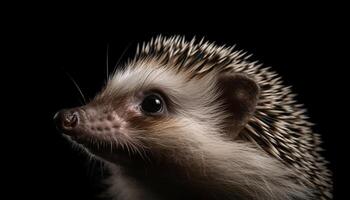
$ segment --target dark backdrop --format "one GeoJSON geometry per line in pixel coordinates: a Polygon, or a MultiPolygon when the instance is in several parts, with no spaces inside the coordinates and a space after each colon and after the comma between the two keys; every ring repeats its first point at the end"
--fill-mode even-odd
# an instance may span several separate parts
{"type": "Polygon", "coordinates": [[[123,62],[132,57],[138,43],[160,34],[168,36],[175,35],[184,35],[189,39],[194,36],[203,37],[219,44],[234,45],[254,55],[252,59],[260,60],[266,66],[270,66],[282,76],[285,84],[293,86],[293,91],[298,94],[297,100],[305,105],[308,110],[308,114],[316,125],[314,130],[322,136],[325,157],[330,160],[330,166],[337,180],[337,157],[338,111],[342,109],[338,102],[340,87],[334,87],[341,84],[339,79],[344,66],[337,64],[341,43],[338,37],[340,33],[338,21],[326,13],[305,11],[301,14],[297,12],[285,15],[281,12],[262,19],[263,13],[248,20],[244,15],[233,16],[229,13],[212,19],[209,14],[206,18],[199,15],[189,18],[161,19],[162,15],[156,15],[146,19],[142,17],[126,20],[123,15],[112,16],[106,21],[95,21],[95,18],[77,18],[60,21],[60,17],[44,21],[45,16],[40,16],[31,21],[26,21],[15,36],[21,41],[17,48],[24,57],[20,68],[14,68],[22,79],[20,84],[9,82],[13,87],[22,87],[14,92],[18,96],[16,104],[22,114],[20,118],[29,123],[25,125],[15,124],[18,131],[21,127],[25,130],[15,132],[16,141],[24,144],[21,149],[10,150],[15,154],[8,163],[14,160],[20,163],[10,167],[15,169],[20,176],[25,178],[11,180],[10,185],[25,188],[19,192],[10,193],[13,197],[24,196],[32,196],[38,199],[93,199],[100,190],[98,180],[107,174],[101,170],[99,163],[90,163],[84,155],[72,149],[56,130],[51,117],[60,109],[79,105],[79,94],[66,73],[70,74],[80,86],[86,97],[91,98],[103,86],[106,75],[106,58],[108,53],[108,64],[111,71],[119,60],[123,62]]]}

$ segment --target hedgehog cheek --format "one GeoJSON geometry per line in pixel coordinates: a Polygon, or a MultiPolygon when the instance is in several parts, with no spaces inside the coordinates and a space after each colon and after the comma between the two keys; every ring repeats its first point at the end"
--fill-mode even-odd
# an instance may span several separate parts
{"type": "Polygon", "coordinates": [[[225,108],[229,115],[225,124],[228,133],[231,138],[235,139],[247,123],[254,113],[257,103],[259,97],[259,93],[260,89],[256,82],[252,79],[242,74],[237,73],[229,75],[221,75],[218,79],[218,87],[223,91],[221,97],[225,105],[225,108]]]}

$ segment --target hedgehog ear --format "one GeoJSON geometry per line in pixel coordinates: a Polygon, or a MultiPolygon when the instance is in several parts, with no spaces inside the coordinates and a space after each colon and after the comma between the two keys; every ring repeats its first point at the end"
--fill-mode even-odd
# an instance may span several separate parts
{"type": "Polygon", "coordinates": [[[222,97],[226,107],[224,108],[229,112],[229,116],[226,123],[228,131],[231,137],[236,138],[241,130],[242,130],[253,114],[256,108],[257,103],[260,89],[256,82],[252,79],[243,74],[235,73],[236,74],[225,75],[221,75],[218,80],[218,84],[223,92],[222,97]]]}

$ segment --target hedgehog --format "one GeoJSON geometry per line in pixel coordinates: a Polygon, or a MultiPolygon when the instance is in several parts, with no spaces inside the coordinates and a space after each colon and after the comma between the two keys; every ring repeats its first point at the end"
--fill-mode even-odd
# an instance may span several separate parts
{"type": "Polygon", "coordinates": [[[203,39],[186,40],[183,36],[168,37],[158,36],[145,43],[137,46],[135,57],[127,61],[110,75],[105,86],[91,101],[80,107],[61,110],[54,117],[57,127],[72,144],[77,145],[93,158],[103,162],[111,174],[105,181],[108,185],[105,194],[112,199],[130,200],[145,199],[271,199],[332,199],[332,188],[331,173],[327,166],[327,161],[321,156],[320,137],[313,130],[302,104],[297,103],[291,88],[284,85],[280,76],[270,68],[250,59],[251,55],[235,47],[221,46],[203,39]]]}

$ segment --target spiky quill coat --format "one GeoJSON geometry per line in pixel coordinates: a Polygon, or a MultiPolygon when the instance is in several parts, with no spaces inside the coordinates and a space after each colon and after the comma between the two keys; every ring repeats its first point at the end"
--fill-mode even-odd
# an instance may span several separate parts
{"type": "MultiPolygon", "coordinates": [[[[190,184],[195,198],[208,199],[332,199],[330,171],[326,168],[326,162],[320,154],[320,137],[312,131],[312,123],[309,122],[302,105],[297,103],[290,88],[283,85],[281,78],[276,73],[256,62],[251,62],[246,54],[231,47],[220,46],[201,40],[194,39],[188,42],[182,37],[173,37],[167,38],[160,36],[138,47],[135,58],[126,63],[125,67],[112,75],[103,91],[92,101],[91,105],[107,104],[112,105],[118,94],[128,94],[143,88],[156,86],[165,92],[174,106],[174,114],[163,119],[139,121],[132,119],[133,126],[124,128],[127,132],[125,141],[135,141],[144,145],[161,160],[170,160],[167,165],[188,175],[187,180],[170,186],[169,193],[179,190],[176,186],[190,184]],[[255,107],[244,111],[240,120],[233,119],[230,126],[222,122],[231,118],[222,110],[226,107],[220,100],[221,86],[227,91],[234,91],[242,87],[250,88],[243,96],[252,104],[236,100],[243,106],[235,110],[239,112],[246,107],[255,107]],[[240,85],[221,85],[216,77],[237,76],[234,80],[240,85]],[[253,94],[258,98],[248,97],[253,94]],[[256,84],[257,89],[251,83],[256,84]]],[[[151,187],[166,188],[169,181],[178,178],[172,176],[173,171],[167,171],[169,177],[161,187],[152,184],[164,178],[155,176],[163,170],[148,171],[149,176],[142,175],[143,181],[138,180],[139,175],[127,168],[120,167],[117,163],[109,163],[112,175],[108,180],[110,187],[107,193],[117,199],[161,199],[167,194],[151,187]],[[147,183],[147,177],[155,180],[147,183]],[[162,195],[157,195],[157,191],[162,195]]],[[[111,138],[119,142],[123,140],[111,134],[111,138]]],[[[240,90],[234,95],[241,96],[240,90]]],[[[124,120],[126,124],[130,121],[124,120]]]]}

